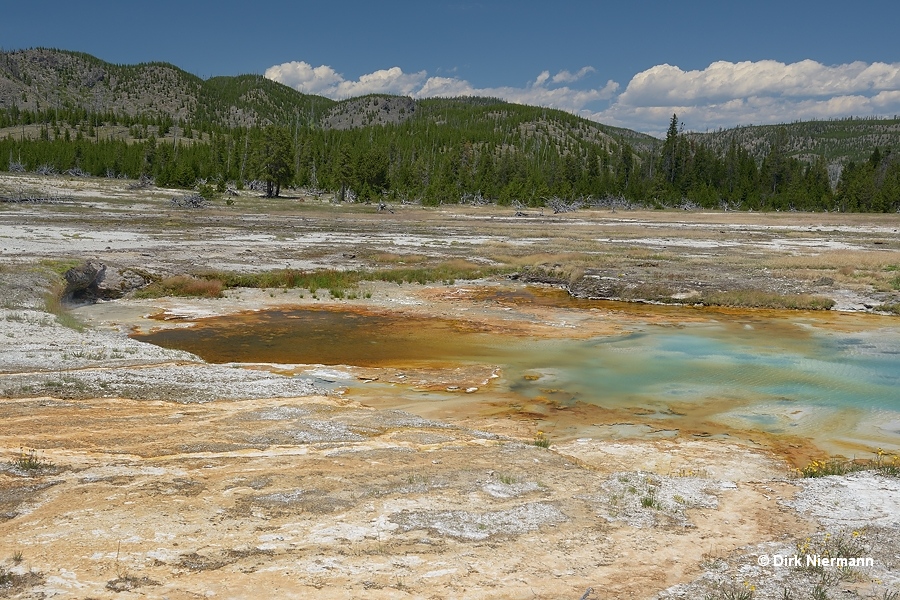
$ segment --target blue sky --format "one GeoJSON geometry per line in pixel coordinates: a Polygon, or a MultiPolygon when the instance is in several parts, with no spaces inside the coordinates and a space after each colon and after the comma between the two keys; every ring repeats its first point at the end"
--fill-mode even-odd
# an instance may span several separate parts
{"type": "Polygon", "coordinates": [[[331,2],[158,0],[154,3],[105,0],[81,3],[46,0],[42,2],[6,2],[0,13],[0,45],[6,50],[40,46],[83,51],[115,64],[165,60],[202,77],[259,73],[306,92],[340,98],[378,91],[420,97],[469,94],[498,96],[516,102],[560,108],[608,124],[661,135],[674,112],[689,130],[701,131],[743,124],[758,124],[838,117],[900,114],[900,1],[842,1],[668,2],[485,0],[428,1],[348,0],[331,2]]]}

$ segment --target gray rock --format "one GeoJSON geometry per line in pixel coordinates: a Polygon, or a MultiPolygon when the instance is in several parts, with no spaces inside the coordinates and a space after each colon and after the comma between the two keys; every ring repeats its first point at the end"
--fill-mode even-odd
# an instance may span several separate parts
{"type": "Polygon", "coordinates": [[[150,282],[145,276],[129,268],[119,269],[115,267],[108,267],[100,276],[96,281],[97,297],[107,300],[120,298],[129,292],[145,286],[150,282]]]}
{"type": "Polygon", "coordinates": [[[99,299],[108,300],[120,298],[131,291],[147,285],[149,281],[146,277],[132,269],[112,267],[95,261],[87,261],[82,265],[68,270],[64,275],[66,281],[65,298],[69,300],[92,301],[99,299]]]}
{"type": "Polygon", "coordinates": [[[91,287],[95,288],[97,279],[102,278],[106,270],[106,266],[101,263],[91,261],[87,261],[83,265],[72,268],[65,272],[63,276],[66,282],[65,295],[68,298],[75,298],[90,294],[91,287]]]}

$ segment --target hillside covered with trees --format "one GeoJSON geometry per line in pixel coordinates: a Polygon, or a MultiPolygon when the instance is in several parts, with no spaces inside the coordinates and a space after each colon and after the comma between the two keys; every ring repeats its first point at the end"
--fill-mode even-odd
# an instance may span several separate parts
{"type": "Polygon", "coordinates": [[[203,181],[223,189],[257,180],[270,196],[289,186],[332,192],[342,200],[395,199],[431,204],[476,201],[538,205],[560,201],[710,209],[900,211],[900,156],[890,149],[900,145],[900,121],[856,120],[736,129],[707,134],[684,133],[673,114],[665,140],[599,124],[561,111],[513,104],[492,98],[413,99],[389,96],[368,96],[339,102],[301,93],[257,75],[201,79],[166,63],[116,66],[85,54],[43,49],[0,53],[0,169],[153,179],[157,185],[190,188],[203,181]]]}

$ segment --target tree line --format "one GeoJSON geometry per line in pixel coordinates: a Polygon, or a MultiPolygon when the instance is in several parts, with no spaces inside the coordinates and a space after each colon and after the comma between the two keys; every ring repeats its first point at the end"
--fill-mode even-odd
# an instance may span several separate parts
{"type": "Polygon", "coordinates": [[[419,102],[415,117],[387,124],[346,129],[325,128],[306,118],[283,126],[227,127],[208,121],[193,124],[163,115],[128,116],[75,109],[34,111],[0,110],[0,125],[9,132],[0,142],[0,168],[32,171],[48,165],[60,173],[72,169],[98,176],[154,177],[157,186],[193,187],[200,181],[241,186],[252,180],[262,181],[267,195],[278,196],[285,187],[302,187],[331,192],[343,199],[373,200],[385,198],[434,204],[459,202],[475,196],[502,204],[544,205],[549,199],[620,199],[647,207],[695,207],[709,209],[880,212],[900,210],[900,158],[888,149],[873,149],[869,161],[846,164],[836,185],[832,186],[823,156],[804,161],[789,153],[784,135],[775,135],[762,159],[753,156],[733,137],[725,152],[717,152],[686,133],[673,114],[665,140],[641,149],[613,130],[589,129],[574,115],[486,99],[437,99],[419,102]],[[128,135],[119,139],[99,135],[97,127],[112,124],[128,126],[128,135]],[[9,131],[40,124],[40,133],[33,139],[9,131]]]}

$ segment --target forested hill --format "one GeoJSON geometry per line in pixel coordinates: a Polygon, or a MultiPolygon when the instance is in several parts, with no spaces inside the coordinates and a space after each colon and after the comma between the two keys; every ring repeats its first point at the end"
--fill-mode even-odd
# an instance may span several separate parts
{"type": "Polygon", "coordinates": [[[0,53],[0,109],[16,107],[19,111],[70,111],[76,109],[89,113],[171,118],[174,122],[189,121],[196,129],[262,126],[271,123],[293,124],[297,118],[309,119],[316,118],[336,104],[332,100],[303,94],[258,75],[219,77],[203,80],[168,63],[147,63],[130,66],[110,64],[88,54],[41,48],[0,53]]]}
{"type": "MultiPolygon", "coordinates": [[[[418,101],[403,97],[373,96],[337,102],[323,97],[303,94],[258,75],[223,76],[203,80],[168,63],[148,63],[131,66],[115,65],[83,53],[40,48],[0,53],[0,109],[15,109],[33,113],[78,110],[123,118],[133,117],[170,118],[175,123],[184,122],[199,130],[241,127],[261,127],[271,124],[290,127],[311,126],[327,129],[345,129],[400,123],[413,119],[426,127],[453,119],[456,126],[478,125],[486,105],[495,106],[506,103],[496,99],[473,98],[451,104],[431,101],[418,101]],[[460,110],[470,110],[472,115],[460,116],[460,110]]],[[[639,151],[649,150],[658,140],[629,130],[607,127],[557,111],[534,109],[528,115],[516,114],[510,127],[521,127],[523,119],[556,123],[549,134],[564,137],[585,137],[592,140],[624,138],[639,151]]],[[[496,113],[490,118],[493,128],[504,128],[503,113],[496,113]]]]}
{"type": "Polygon", "coordinates": [[[776,125],[745,126],[711,132],[690,134],[689,137],[707,146],[717,153],[724,154],[733,140],[748,151],[757,161],[762,161],[774,147],[781,147],[788,156],[812,163],[819,157],[823,157],[830,166],[835,177],[840,174],[840,169],[851,161],[858,163],[869,159],[875,148],[900,150],[900,116],[892,119],[853,118],[800,122],[776,125]]]}
{"type": "Polygon", "coordinates": [[[290,185],[334,192],[341,198],[400,198],[429,203],[473,200],[542,204],[551,199],[573,201],[609,201],[644,205],[742,209],[900,211],[900,151],[900,120],[852,120],[742,128],[706,134],[683,133],[674,115],[665,140],[596,123],[562,111],[514,104],[492,98],[413,99],[379,94],[339,101],[302,93],[255,74],[202,79],[165,62],[117,66],[83,53],[47,49],[0,51],[0,169],[69,172],[98,175],[154,178],[157,184],[190,187],[213,180],[221,190],[229,183],[240,186],[254,179],[265,181],[269,194],[290,185]]]}

